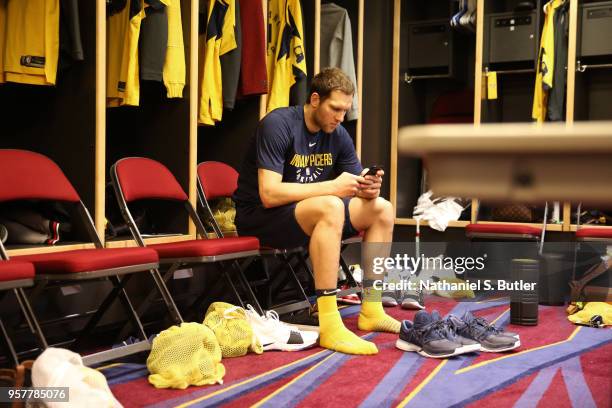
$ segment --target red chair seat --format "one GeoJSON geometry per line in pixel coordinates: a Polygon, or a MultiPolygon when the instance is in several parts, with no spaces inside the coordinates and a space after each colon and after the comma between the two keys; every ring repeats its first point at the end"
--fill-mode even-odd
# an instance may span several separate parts
{"type": "Polygon", "coordinates": [[[530,235],[535,237],[539,237],[542,231],[542,228],[528,225],[518,224],[487,224],[477,223],[475,224],[468,224],[466,227],[466,232],[468,235],[487,234],[523,235],[530,235]]]}
{"type": "Polygon", "coordinates": [[[259,240],[254,237],[227,237],[229,238],[209,239],[199,239],[188,241],[149,245],[148,248],[154,249],[158,254],[160,259],[165,259],[216,256],[246,251],[259,250],[259,240]]]}
{"type": "Polygon", "coordinates": [[[103,270],[130,266],[157,263],[159,260],[156,251],[146,248],[118,248],[114,249],[88,249],[32,255],[15,257],[15,259],[32,262],[33,263],[37,274],[55,274],[74,273],[103,270]]]}
{"type": "Polygon", "coordinates": [[[607,238],[612,239],[612,228],[605,228],[581,228],[577,230],[575,234],[576,238],[590,238],[603,239],[607,238]]]}
{"type": "Polygon", "coordinates": [[[35,274],[34,267],[31,263],[27,262],[18,261],[12,260],[6,261],[0,261],[0,281],[8,281],[26,279],[33,279],[35,274]]]}

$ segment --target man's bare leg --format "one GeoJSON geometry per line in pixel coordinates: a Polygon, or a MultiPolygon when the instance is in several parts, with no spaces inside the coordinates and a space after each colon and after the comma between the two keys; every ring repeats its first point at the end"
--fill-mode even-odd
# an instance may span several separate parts
{"type": "Polygon", "coordinates": [[[358,321],[358,328],[361,330],[399,333],[401,323],[386,314],[382,306],[381,298],[382,292],[372,287],[373,281],[382,277],[374,274],[372,270],[373,260],[375,256],[385,257],[389,256],[394,224],[394,215],[392,205],[381,197],[370,200],[354,198],[350,201],[349,208],[351,223],[357,230],[365,231],[364,238],[365,245],[363,249],[364,271],[364,299],[358,321]]]}
{"type": "Polygon", "coordinates": [[[344,221],[344,202],[336,196],[321,196],[307,199],[300,202],[296,205],[295,216],[300,226],[310,238],[309,249],[315,276],[315,286],[318,294],[317,303],[319,311],[320,337],[320,346],[348,354],[375,354],[379,351],[373,343],[364,340],[345,328],[337,308],[336,290],[341,238],[344,221]]]}

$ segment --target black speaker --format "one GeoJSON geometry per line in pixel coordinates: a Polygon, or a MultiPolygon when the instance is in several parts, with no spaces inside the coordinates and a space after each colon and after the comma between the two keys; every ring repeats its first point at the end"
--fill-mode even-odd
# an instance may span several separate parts
{"type": "Polygon", "coordinates": [[[581,31],[578,51],[577,53],[578,57],[591,57],[608,55],[612,55],[612,1],[583,4],[580,5],[580,15],[581,31]]]}
{"type": "Polygon", "coordinates": [[[509,12],[489,14],[487,23],[488,64],[535,61],[537,55],[537,51],[539,40],[539,28],[536,10],[529,12],[509,12]]]}
{"type": "Polygon", "coordinates": [[[432,20],[422,21],[408,25],[408,69],[421,69],[447,67],[451,64],[452,46],[452,34],[448,19],[432,20]]]}

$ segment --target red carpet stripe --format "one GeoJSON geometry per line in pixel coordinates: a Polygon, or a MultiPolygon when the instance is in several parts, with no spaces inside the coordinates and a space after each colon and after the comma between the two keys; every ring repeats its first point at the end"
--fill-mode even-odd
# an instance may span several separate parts
{"type": "Polygon", "coordinates": [[[283,378],[276,382],[272,383],[265,387],[258,389],[243,396],[232,400],[220,406],[224,408],[237,408],[250,407],[273,392],[277,389],[285,385],[304,372],[307,368],[305,369],[283,378]]]}
{"type": "Polygon", "coordinates": [[[430,374],[437,368],[439,368],[441,364],[443,364],[445,360],[432,359],[428,359],[421,357],[419,357],[423,362],[416,374],[414,375],[401,391],[398,395],[393,404],[394,406],[398,404],[402,401],[413,391],[421,384],[423,384],[430,374]]]}
{"type": "Polygon", "coordinates": [[[544,394],[549,387],[554,377],[559,371],[558,365],[548,367],[540,371],[527,389],[516,403],[514,408],[530,408],[538,405],[544,394]]]}
{"type": "Polygon", "coordinates": [[[256,403],[252,408],[258,408],[293,407],[314,390],[327,378],[332,375],[347,361],[354,357],[341,353],[334,353],[301,374],[285,386],[276,390],[272,393],[256,403]]]}
{"type": "Polygon", "coordinates": [[[379,383],[376,387],[360,405],[361,408],[374,407],[390,407],[399,394],[403,385],[410,381],[419,369],[424,360],[415,353],[404,352],[398,361],[379,383]]]}
{"type": "MultiPolygon", "coordinates": [[[[580,356],[581,365],[585,381],[593,397],[597,407],[602,408],[608,408],[612,407],[612,400],[610,393],[612,378],[612,343],[602,347],[588,351],[580,356]]],[[[609,328],[604,330],[612,331],[612,329],[609,328]]]]}
{"type": "Polygon", "coordinates": [[[380,334],[375,340],[380,353],[375,356],[356,356],[345,363],[336,373],[321,384],[314,393],[310,393],[297,407],[327,406],[332,405],[338,406],[350,401],[350,405],[355,406],[365,399],[383,379],[402,356],[394,346],[396,336],[392,334],[380,334]]]}
{"type": "Polygon", "coordinates": [[[512,408],[525,391],[536,377],[538,373],[533,374],[525,377],[495,392],[490,393],[482,398],[467,405],[466,408],[492,407],[501,408],[512,408]]]}
{"type": "Polygon", "coordinates": [[[576,406],[572,406],[567,390],[567,387],[560,370],[557,371],[548,388],[537,405],[531,405],[530,407],[536,406],[542,408],[554,407],[557,408],[588,408],[580,405],[576,406]]]}
{"type": "Polygon", "coordinates": [[[591,391],[585,381],[579,357],[574,357],[561,365],[561,370],[572,406],[584,408],[595,408],[596,406],[591,391]]]}
{"type": "MultiPolygon", "coordinates": [[[[316,389],[328,378],[333,375],[348,361],[354,358],[365,358],[361,356],[355,356],[338,353],[333,353],[330,357],[325,359],[307,371],[283,388],[278,390],[255,405],[257,407],[294,406],[308,396],[309,393],[316,389]]],[[[372,333],[363,337],[364,339],[373,340],[378,336],[378,333],[372,333]]]]}

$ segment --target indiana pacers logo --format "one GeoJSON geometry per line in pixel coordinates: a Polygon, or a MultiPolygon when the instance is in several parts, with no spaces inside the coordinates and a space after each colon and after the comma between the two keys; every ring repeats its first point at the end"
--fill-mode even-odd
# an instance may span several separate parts
{"type": "Polygon", "coordinates": [[[324,171],[324,167],[333,165],[332,153],[324,153],[322,154],[317,154],[303,155],[295,154],[290,163],[293,166],[297,168],[296,173],[296,181],[300,183],[308,183],[315,182],[324,171]]]}

